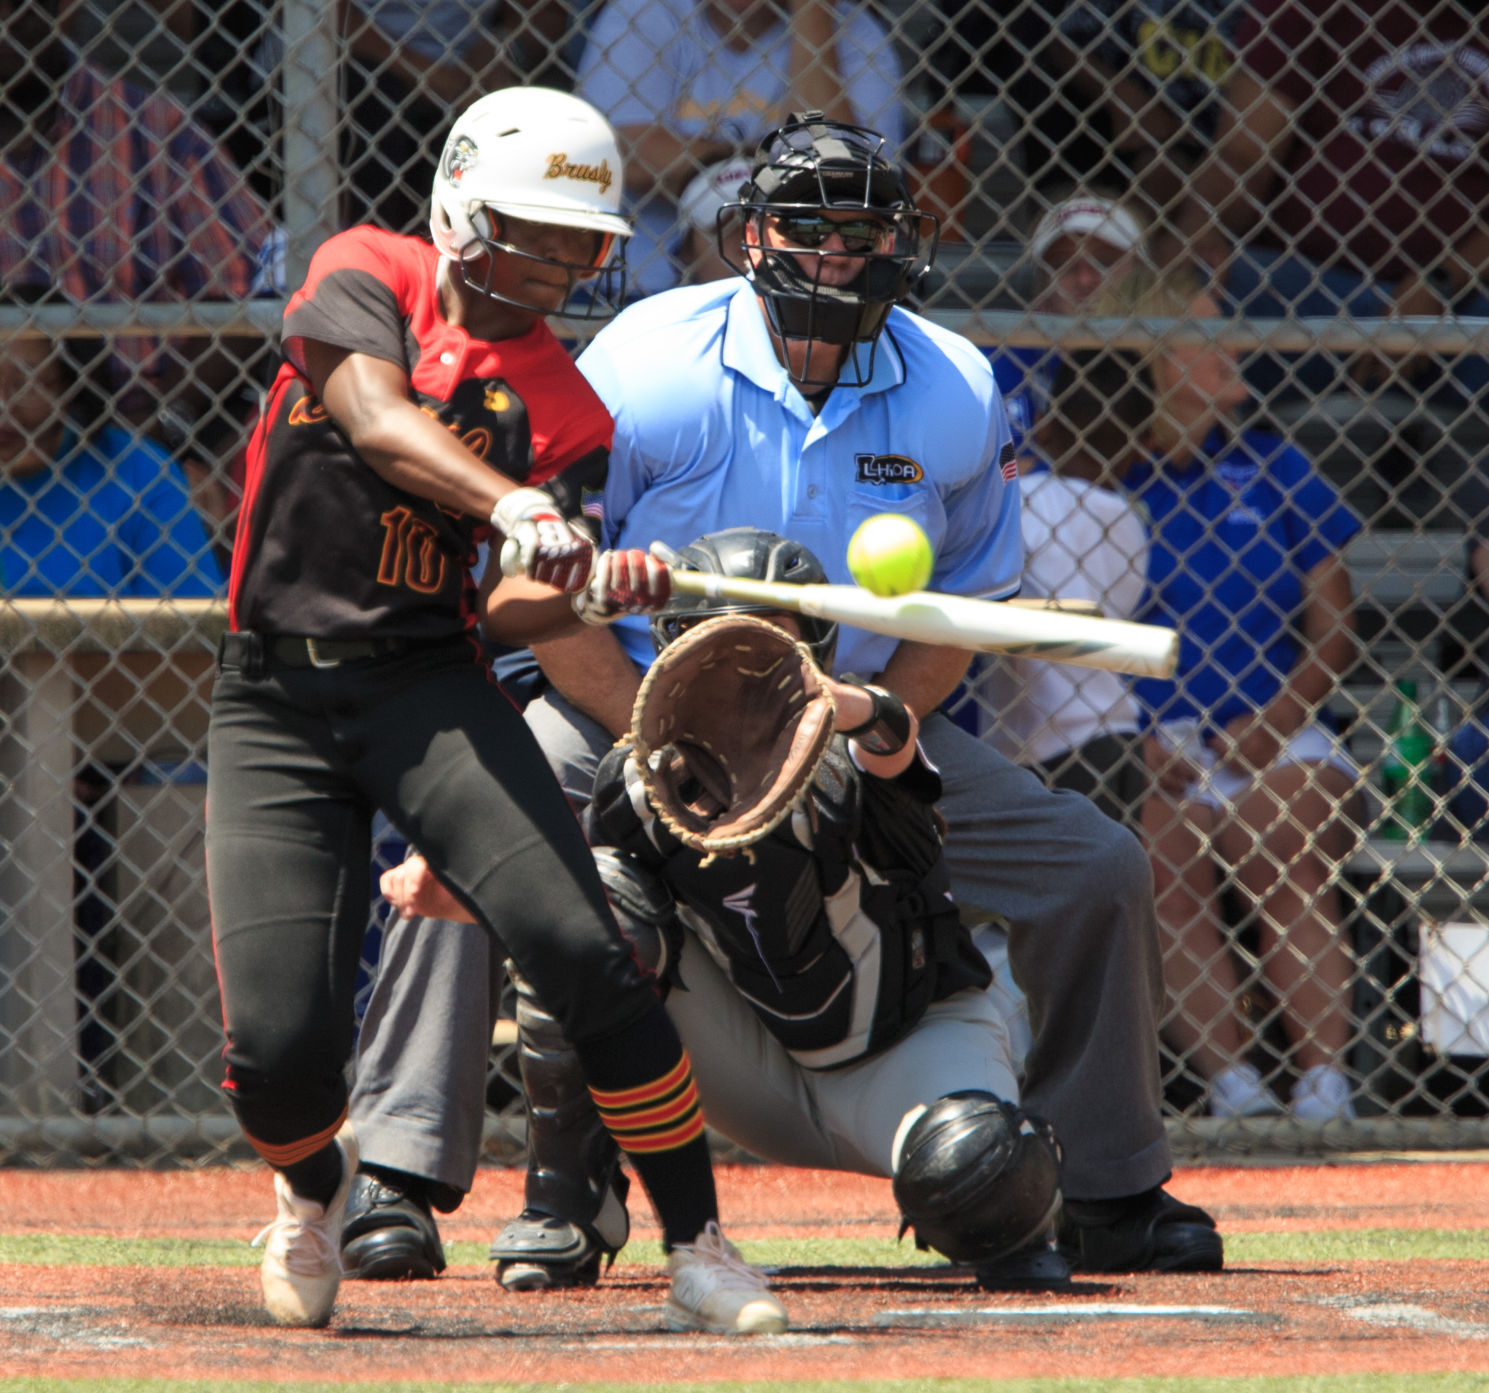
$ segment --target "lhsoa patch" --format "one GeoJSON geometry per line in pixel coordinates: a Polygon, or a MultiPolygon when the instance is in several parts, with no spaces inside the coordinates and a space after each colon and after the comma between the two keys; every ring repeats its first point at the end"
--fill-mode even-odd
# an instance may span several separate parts
{"type": "Polygon", "coordinates": [[[902,455],[883,455],[859,454],[855,456],[857,482],[875,485],[884,485],[922,482],[925,472],[918,463],[902,455]]]}

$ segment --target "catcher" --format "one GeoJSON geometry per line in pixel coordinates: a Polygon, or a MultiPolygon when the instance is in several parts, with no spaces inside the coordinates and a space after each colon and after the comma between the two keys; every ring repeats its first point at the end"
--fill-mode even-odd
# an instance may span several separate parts
{"type": "MultiPolygon", "coordinates": [[[[601,761],[590,814],[597,861],[618,921],[658,980],[691,1058],[708,1123],[755,1155],[779,1163],[892,1177],[896,1199],[917,1243],[973,1268],[984,1287],[1062,1286],[1071,1270],[1052,1243],[1059,1200],[1059,1150],[1050,1127],[1018,1109],[1017,997],[993,988],[1000,935],[966,930],[951,897],[935,813],[940,777],[918,751],[916,717],[887,690],[828,677],[838,628],[819,619],[742,613],[752,606],[675,595],[651,624],[659,655],[637,696],[631,732],[601,761]]],[[[598,1274],[597,1232],[610,1254],[625,1242],[625,1177],[556,1023],[519,979],[520,1054],[529,1114],[528,1208],[492,1246],[509,1290],[551,1286],[569,1243],[588,1250],[598,1274]]],[[[675,558],[678,565],[728,574],[787,573],[806,581],[822,576],[818,560],[792,541],[739,527],[700,539],[675,558]]],[[[458,919],[464,914],[416,858],[384,876],[384,892],[403,913],[458,919]]]]}

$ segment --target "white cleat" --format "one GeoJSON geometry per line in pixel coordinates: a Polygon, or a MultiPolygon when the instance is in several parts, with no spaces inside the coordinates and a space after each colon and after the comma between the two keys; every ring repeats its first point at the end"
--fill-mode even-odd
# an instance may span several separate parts
{"type": "Polygon", "coordinates": [[[261,1284],[267,1312],[276,1325],[317,1328],[329,1323],[341,1277],[340,1236],[347,1197],[358,1163],[358,1149],[349,1123],[337,1134],[336,1143],[342,1155],[343,1175],[339,1188],[326,1206],[294,1194],[282,1175],[275,1173],[274,1186],[278,1208],[277,1218],[252,1241],[265,1249],[261,1267],[261,1284]]]}
{"type": "Polygon", "coordinates": [[[665,1309],[668,1328],[675,1331],[701,1331],[717,1334],[780,1334],[788,1328],[789,1320],[783,1305],[770,1293],[765,1275],[746,1261],[735,1247],[725,1239],[716,1222],[711,1221],[693,1243],[676,1245],[668,1258],[672,1287],[665,1309]]]}

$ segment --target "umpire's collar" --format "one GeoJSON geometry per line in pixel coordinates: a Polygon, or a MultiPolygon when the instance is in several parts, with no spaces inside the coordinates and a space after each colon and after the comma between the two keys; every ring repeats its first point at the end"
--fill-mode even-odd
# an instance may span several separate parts
{"type": "MultiPolygon", "coordinates": [[[[747,378],[778,401],[786,400],[788,393],[800,400],[800,392],[777,357],[764,310],[749,282],[741,279],[737,290],[726,306],[727,315],[722,354],[724,367],[747,378]]],[[[873,362],[873,372],[868,382],[862,387],[837,386],[833,390],[833,396],[850,393],[865,395],[889,390],[905,381],[904,364],[891,332],[895,310],[891,310],[889,322],[879,339],[873,362]]],[[[857,344],[853,349],[862,364],[874,347],[868,344],[857,344]]]]}

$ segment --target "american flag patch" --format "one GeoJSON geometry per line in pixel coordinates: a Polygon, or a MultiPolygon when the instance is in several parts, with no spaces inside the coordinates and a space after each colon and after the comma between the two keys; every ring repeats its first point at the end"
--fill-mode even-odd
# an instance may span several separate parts
{"type": "Polygon", "coordinates": [[[582,515],[602,520],[604,515],[603,492],[585,489],[581,493],[581,511],[582,515]]]}
{"type": "Polygon", "coordinates": [[[1001,478],[1006,482],[1013,482],[1018,477],[1018,467],[1014,444],[1010,441],[1006,442],[1000,455],[1001,478]]]}

